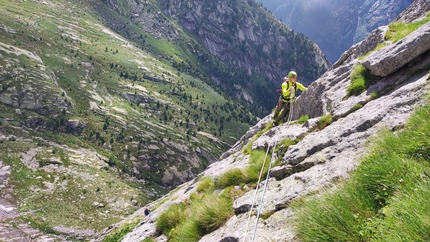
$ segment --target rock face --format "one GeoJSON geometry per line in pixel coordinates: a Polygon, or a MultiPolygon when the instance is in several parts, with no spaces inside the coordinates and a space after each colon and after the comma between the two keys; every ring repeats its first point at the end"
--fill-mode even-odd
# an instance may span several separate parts
{"type": "Polygon", "coordinates": [[[329,60],[333,63],[352,45],[361,41],[372,31],[379,26],[387,24],[395,18],[414,1],[412,0],[359,0],[355,1],[327,0],[323,1],[315,0],[304,1],[296,0],[259,0],[259,1],[296,32],[303,33],[316,43],[326,55],[329,60]]]}
{"type": "MultiPolygon", "coordinates": [[[[396,68],[387,68],[383,75],[374,77],[375,81],[360,95],[346,98],[346,90],[350,83],[350,73],[359,61],[352,57],[371,50],[380,40],[384,27],[377,30],[367,39],[353,47],[346,58],[316,81],[297,100],[294,106],[294,119],[308,114],[310,118],[304,125],[294,123],[290,125],[284,124],[271,129],[257,137],[256,135],[271,119],[270,115],[264,118],[252,128],[227,152],[222,156],[220,161],[213,163],[199,177],[210,176],[215,178],[234,168],[244,169],[249,163],[249,155],[242,154],[241,147],[252,141],[252,149],[265,150],[285,140],[299,140],[297,144],[289,146],[285,152],[275,153],[273,159],[281,159],[282,165],[273,168],[269,179],[260,183],[257,187],[261,188],[257,192],[253,189],[236,198],[233,205],[235,213],[222,227],[202,237],[200,241],[210,242],[229,241],[250,241],[254,226],[256,227],[255,241],[297,241],[291,218],[295,216],[289,205],[293,200],[309,193],[317,191],[337,180],[348,178],[349,172],[357,166],[360,159],[366,152],[365,144],[369,137],[376,136],[381,129],[396,130],[403,127],[414,108],[423,104],[425,95],[429,94],[429,79],[428,68],[430,61],[429,46],[404,58],[397,58],[396,68]],[[272,213],[270,217],[255,224],[255,216],[252,216],[247,228],[248,215],[255,195],[259,200],[263,194],[263,186],[267,186],[261,208],[254,206],[255,211],[260,208],[262,213],[272,213]],[[332,116],[333,122],[324,128],[316,128],[320,117],[328,114],[332,116]],[[377,99],[372,93],[378,93],[377,99]],[[357,104],[362,108],[356,109],[357,104]]],[[[154,220],[172,204],[184,201],[196,190],[197,179],[184,184],[179,190],[174,192],[133,230],[122,241],[135,241],[150,237],[157,237],[154,220]]],[[[363,60],[363,64],[370,59],[379,59],[379,63],[387,62],[402,48],[424,48],[417,45],[418,36],[425,36],[430,27],[426,24],[397,43],[389,45],[363,60]]],[[[376,64],[368,67],[374,73],[380,68],[376,64]]],[[[130,217],[143,215],[143,208],[130,217]]],[[[167,241],[166,236],[159,236],[156,241],[167,241]]]]}
{"type": "Polygon", "coordinates": [[[366,68],[370,70],[370,73],[376,76],[385,77],[397,70],[414,59],[420,56],[430,48],[430,22],[429,22],[418,29],[406,37],[401,41],[397,42],[394,47],[390,46],[381,49],[373,53],[362,61],[362,63],[366,68]]]}

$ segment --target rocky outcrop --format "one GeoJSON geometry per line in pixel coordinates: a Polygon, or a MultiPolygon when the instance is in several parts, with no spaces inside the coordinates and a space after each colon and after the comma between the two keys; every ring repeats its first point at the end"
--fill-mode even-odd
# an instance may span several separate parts
{"type": "Polygon", "coordinates": [[[369,52],[370,51],[375,49],[378,44],[382,44],[385,40],[384,39],[386,32],[389,28],[386,26],[381,26],[371,32],[367,38],[360,42],[354,45],[343,53],[340,57],[333,65],[331,68],[336,68],[346,62],[349,62],[369,52]]]}
{"type": "MultiPolygon", "coordinates": [[[[241,147],[252,141],[252,149],[266,150],[286,140],[297,140],[296,145],[291,145],[283,152],[275,152],[272,159],[280,159],[282,164],[271,169],[271,178],[257,185],[258,191],[252,189],[248,191],[244,188],[244,194],[236,198],[233,205],[235,213],[222,227],[204,236],[199,240],[204,242],[235,241],[250,241],[252,232],[250,228],[256,228],[255,241],[297,241],[292,219],[295,213],[288,207],[292,201],[305,195],[319,190],[336,181],[349,178],[349,174],[359,163],[360,158],[366,153],[365,144],[369,137],[376,136],[381,129],[397,130],[403,127],[413,110],[424,103],[424,98],[430,91],[428,84],[428,67],[430,63],[430,55],[429,47],[413,57],[397,59],[401,68],[389,68],[382,78],[375,76],[374,82],[360,95],[346,98],[346,90],[350,83],[350,72],[360,62],[356,59],[346,59],[330,70],[310,86],[308,90],[301,95],[294,106],[294,120],[303,115],[309,115],[311,119],[304,124],[291,123],[278,126],[258,136],[255,135],[268,123],[271,117],[267,116],[243,136],[239,142],[223,155],[221,160],[210,165],[208,169],[202,173],[199,177],[210,176],[215,178],[232,169],[248,167],[249,155],[242,154],[241,147]],[[317,127],[320,117],[329,114],[333,119],[332,123],[324,128],[317,127]],[[255,215],[257,209],[261,209],[261,213],[271,214],[270,218],[256,222],[255,215]],[[264,195],[263,204],[252,206],[253,198],[260,198],[264,195]],[[248,225],[247,221],[251,206],[255,210],[248,225]],[[373,93],[378,93],[377,99],[373,93]],[[262,190],[267,185],[267,191],[262,190]]],[[[185,201],[196,189],[198,178],[185,184],[179,189],[171,194],[150,216],[144,217],[141,223],[130,233],[122,241],[132,241],[148,237],[156,237],[155,219],[172,204],[185,201]]],[[[411,35],[415,38],[407,37],[395,44],[390,44],[382,50],[374,52],[369,58],[379,58],[382,63],[393,58],[385,53],[396,54],[395,49],[402,45],[416,48],[416,37],[424,35],[428,28],[424,26],[411,35]]],[[[160,236],[156,241],[166,241],[165,236],[160,236]]],[[[356,51],[360,52],[364,49],[355,46],[356,51]]],[[[134,216],[144,213],[142,208],[134,216]]],[[[358,55],[352,50],[350,56],[358,55]]]]}
{"type": "Polygon", "coordinates": [[[430,2],[426,0],[415,0],[411,5],[411,6],[407,8],[404,12],[397,17],[394,21],[399,21],[407,23],[409,23],[425,16],[428,11],[430,11],[430,2]]]}
{"type": "Polygon", "coordinates": [[[414,59],[419,57],[425,52],[430,49],[430,22],[420,27],[418,30],[417,30],[410,34],[401,41],[395,43],[394,46],[389,46],[381,49],[373,53],[360,62],[370,71],[370,73],[376,76],[385,77],[399,69],[406,64],[410,62],[414,59]]]}

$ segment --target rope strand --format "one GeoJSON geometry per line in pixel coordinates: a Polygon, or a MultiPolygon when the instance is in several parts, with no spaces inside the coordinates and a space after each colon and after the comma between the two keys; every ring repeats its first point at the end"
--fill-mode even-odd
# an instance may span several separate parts
{"type": "MultiPolygon", "coordinates": [[[[273,147],[271,159],[266,177],[266,179],[264,188],[263,193],[261,197],[257,214],[255,222],[253,235],[252,238],[252,242],[254,242],[256,234],[258,222],[260,215],[264,197],[267,189],[268,181],[270,173],[271,166],[273,162],[274,158],[274,156],[275,148],[278,142],[278,140],[277,139],[273,147]]],[[[286,123],[286,127],[290,126],[293,114],[294,107],[294,103],[290,101],[290,108],[288,118],[286,123]]],[[[262,169],[260,173],[260,177],[261,177],[265,164],[268,151],[267,150],[264,163],[262,169]]],[[[290,99],[295,97],[295,90],[293,89],[290,94],[290,99]]],[[[256,189],[255,197],[258,194],[258,189],[256,189]]],[[[244,241],[246,241],[246,235],[245,233],[244,241]]],[[[255,198],[254,199],[252,206],[254,205],[255,198]]],[[[248,228],[248,223],[247,225],[246,232],[248,228]]],[[[250,216],[252,211],[251,209],[250,214],[250,216]]],[[[249,220],[248,218],[248,222],[249,224],[249,220]]]]}
{"type": "Polygon", "coordinates": [[[257,187],[255,192],[251,207],[250,209],[248,218],[246,228],[244,235],[243,241],[246,241],[246,238],[248,230],[249,222],[252,214],[252,210],[254,206],[255,201],[257,196],[258,190],[259,192],[259,188],[258,184],[260,183],[263,172],[267,158],[267,157],[269,150],[270,146],[268,146],[264,160],[264,162],[260,172],[259,178],[257,183],[257,187]]]}

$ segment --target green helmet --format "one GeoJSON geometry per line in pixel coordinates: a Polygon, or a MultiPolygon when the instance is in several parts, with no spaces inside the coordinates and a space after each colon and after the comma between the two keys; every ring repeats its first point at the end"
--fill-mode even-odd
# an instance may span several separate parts
{"type": "Polygon", "coordinates": [[[289,78],[293,77],[297,77],[297,73],[294,71],[290,71],[288,75],[289,78]]]}

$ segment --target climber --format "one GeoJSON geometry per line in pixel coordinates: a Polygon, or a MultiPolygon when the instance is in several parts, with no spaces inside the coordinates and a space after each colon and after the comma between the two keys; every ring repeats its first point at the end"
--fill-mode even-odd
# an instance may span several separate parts
{"type": "Polygon", "coordinates": [[[282,93],[280,97],[279,98],[275,111],[274,110],[273,121],[272,126],[274,127],[278,125],[280,121],[284,119],[289,112],[290,110],[290,104],[294,102],[295,100],[295,93],[298,89],[302,91],[306,91],[308,89],[305,87],[300,83],[296,82],[297,78],[297,73],[294,71],[290,71],[288,75],[289,76],[284,77],[284,81],[282,84],[281,89],[282,93]]]}
{"type": "Polygon", "coordinates": [[[144,211],[145,216],[148,216],[149,215],[151,211],[150,212],[149,208],[146,207],[144,211]]]}

